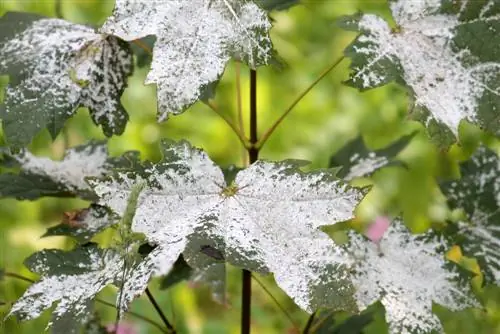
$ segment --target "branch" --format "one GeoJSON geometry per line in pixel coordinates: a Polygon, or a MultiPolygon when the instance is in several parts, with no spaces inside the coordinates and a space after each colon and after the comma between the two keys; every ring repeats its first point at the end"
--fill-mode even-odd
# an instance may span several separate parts
{"type": "Polygon", "coordinates": [[[219,110],[211,100],[207,100],[209,101],[206,101],[206,105],[212,110],[220,117],[224,120],[226,124],[230,127],[237,136],[240,141],[245,148],[248,149],[252,146],[251,145],[247,138],[245,136],[231,120],[219,110]]]}
{"type": "Polygon", "coordinates": [[[279,125],[288,115],[293,109],[309,92],[315,86],[330,72],[340,64],[344,60],[344,56],[342,56],[320,74],[318,78],[309,85],[291,104],[284,112],[276,122],[267,130],[256,144],[256,147],[260,149],[265,143],[279,125]]]}
{"type": "Polygon", "coordinates": [[[168,320],[163,312],[157,303],[148,287],[147,289],[146,287],[146,294],[148,298],[157,312],[167,328],[168,328],[171,333],[176,333],[176,330],[168,320]]]}

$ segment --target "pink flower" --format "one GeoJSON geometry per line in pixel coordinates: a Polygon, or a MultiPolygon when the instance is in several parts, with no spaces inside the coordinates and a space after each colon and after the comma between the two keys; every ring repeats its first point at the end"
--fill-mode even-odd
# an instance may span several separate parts
{"type": "Polygon", "coordinates": [[[375,219],[375,221],[366,229],[365,233],[368,238],[373,242],[377,244],[378,244],[383,237],[387,229],[388,229],[390,225],[390,221],[388,217],[384,216],[380,216],[375,219]]]}
{"type": "Polygon", "coordinates": [[[106,326],[106,329],[108,333],[121,334],[138,334],[138,333],[132,324],[123,322],[119,324],[118,324],[117,328],[115,328],[115,324],[110,324],[106,326]]]}

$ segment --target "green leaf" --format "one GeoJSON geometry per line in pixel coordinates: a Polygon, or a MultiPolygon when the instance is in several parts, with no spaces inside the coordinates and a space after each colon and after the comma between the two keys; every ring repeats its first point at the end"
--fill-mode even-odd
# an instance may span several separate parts
{"type": "Polygon", "coordinates": [[[202,281],[216,287],[215,295],[219,300],[223,297],[225,274],[224,261],[241,268],[264,273],[273,273],[278,285],[293,298],[300,307],[309,310],[321,305],[339,308],[353,308],[352,290],[348,277],[346,255],[317,227],[353,218],[354,209],[361,197],[361,192],[351,188],[326,170],[308,173],[304,173],[291,161],[277,163],[260,161],[237,173],[231,185],[226,183],[222,170],[212,162],[205,153],[192,147],[186,142],[173,143],[165,141],[162,146],[164,158],[157,165],[146,162],[138,170],[116,173],[103,180],[93,180],[94,191],[101,197],[100,203],[107,205],[119,215],[123,214],[124,202],[136,182],[146,182],[147,186],[141,194],[132,226],[133,232],[144,233],[149,243],[156,246],[151,254],[157,251],[157,256],[148,255],[153,269],[152,276],[161,276],[168,273],[182,252],[187,263],[195,270],[194,276],[200,276],[202,281]]]}
{"type": "Polygon", "coordinates": [[[107,208],[93,203],[90,207],[73,212],[65,212],[63,221],[58,225],[48,228],[46,233],[41,237],[56,236],[69,236],[75,238],[80,243],[85,243],[91,240],[94,236],[108,227],[117,223],[119,218],[107,208]]]}
{"type": "Polygon", "coordinates": [[[337,313],[330,310],[322,310],[317,313],[314,321],[311,326],[311,330],[307,333],[316,334],[356,334],[363,333],[363,329],[369,325],[374,319],[374,311],[371,310],[367,310],[359,314],[351,315],[339,323],[337,313]]]}
{"type": "Polygon", "coordinates": [[[232,58],[244,61],[252,68],[269,64],[273,57],[274,53],[269,35],[271,25],[266,12],[251,1],[229,0],[214,0],[207,6],[205,2],[198,0],[188,2],[164,0],[152,2],[139,2],[127,0],[117,2],[113,12],[100,30],[104,33],[114,35],[128,41],[135,40],[150,35],[155,35],[157,39],[155,44],[151,69],[145,83],[155,83],[157,87],[159,111],[158,116],[159,121],[164,121],[171,115],[179,114],[205,95],[210,84],[216,82],[223,73],[226,63],[232,58]]]}
{"type": "Polygon", "coordinates": [[[4,28],[0,37],[0,72],[11,76],[5,94],[4,104],[0,106],[0,117],[7,142],[16,147],[26,146],[40,130],[46,128],[54,139],[60,131],[66,120],[72,116],[79,107],[87,107],[94,122],[102,127],[105,135],[121,134],[124,130],[128,117],[119,99],[126,86],[127,77],[131,75],[133,70],[133,58],[128,44],[114,37],[96,33],[92,28],[67,22],[59,19],[52,19],[21,13],[6,13],[0,20],[0,27],[4,28]]]}
{"type": "Polygon", "coordinates": [[[344,18],[342,24],[349,29],[356,27],[360,34],[356,39],[345,51],[345,55],[351,58],[351,74],[346,83],[361,90],[371,89],[394,81],[407,87],[416,104],[429,113],[429,117],[422,122],[427,126],[433,125],[446,126],[457,138],[459,124],[463,119],[478,125],[496,135],[500,134],[500,114],[498,110],[500,103],[500,49],[498,41],[500,34],[500,6],[493,0],[469,1],[458,7],[455,1],[432,1],[415,3],[411,1],[393,0],[390,5],[396,26],[392,27],[380,17],[370,14],[362,15],[358,14],[349,18],[344,18]]]}
{"type": "Polygon", "coordinates": [[[132,51],[136,57],[136,65],[140,68],[147,66],[151,63],[152,59],[152,52],[154,45],[156,41],[156,36],[150,35],[130,42],[130,46],[132,51]]]}
{"type": "Polygon", "coordinates": [[[262,8],[267,11],[278,10],[278,11],[283,10],[289,9],[291,7],[300,3],[300,0],[256,0],[255,2],[262,8]]]}
{"type": "Polygon", "coordinates": [[[330,158],[330,167],[342,167],[337,175],[342,178],[349,181],[355,178],[371,176],[375,171],[394,163],[392,159],[398,155],[408,144],[415,134],[416,133],[402,137],[395,142],[384,148],[376,150],[372,150],[367,147],[362,137],[360,136],[351,141],[344,146],[330,158]]]}
{"type": "Polygon", "coordinates": [[[181,254],[175,262],[172,269],[166,276],[161,279],[160,285],[160,289],[167,289],[178,283],[182,282],[182,281],[190,279],[193,272],[193,270],[187,263],[184,258],[181,254]]]}
{"type": "Polygon", "coordinates": [[[498,251],[500,243],[500,158],[496,153],[486,147],[481,146],[472,157],[460,166],[461,179],[449,182],[444,182],[440,185],[443,192],[447,197],[449,204],[453,209],[463,209],[467,215],[468,221],[459,222],[455,237],[465,251],[465,255],[475,257],[484,271],[486,281],[500,285],[500,255],[498,251]]]}

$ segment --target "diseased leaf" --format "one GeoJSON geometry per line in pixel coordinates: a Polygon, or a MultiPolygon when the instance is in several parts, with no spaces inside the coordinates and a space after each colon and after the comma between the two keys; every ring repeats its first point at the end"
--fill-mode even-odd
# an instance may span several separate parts
{"type": "Polygon", "coordinates": [[[16,154],[3,153],[2,163],[9,167],[20,167],[19,174],[9,173],[0,174],[0,197],[14,197],[18,199],[26,199],[33,200],[44,196],[67,197],[73,197],[77,196],[87,199],[93,199],[95,196],[85,180],[86,177],[97,177],[102,176],[111,169],[134,166],[138,160],[137,152],[129,152],[118,159],[108,157],[106,145],[102,142],[91,142],[87,144],[68,149],[62,161],[55,161],[45,157],[38,157],[24,149],[16,154]]]}
{"type": "Polygon", "coordinates": [[[472,157],[461,165],[461,179],[455,181],[442,183],[441,188],[447,197],[452,208],[462,208],[468,216],[468,222],[458,222],[458,238],[466,254],[477,258],[488,282],[500,284],[500,256],[499,252],[500,246],[500,157],[495,153],[482,145],[472,157]]]}
{"type": "Polygon", "coordinates": [[[439,241],[432,240],[424,235],[412,235],[400,221],[395,221],[378,244],[373,243],[359,234],[351,233],[349,243],[347,247],[354,257],[355,261],[352,271],[354,287],[356,291],[355,295],[359,308],[363,309],[378,300],[384,305],[386,312],[386,319],[392,334],[426,333],[434,330],[442,332],[442,326],[437,316],[432,313],[432,303],[435,302],[452,310],[456,310],[478,305],[471,295],[470,286],[461,284],[459,274],[447,268],[444,254],[447,245],[439,241]]]}
{"type": "Polygon", "coordinates": [[[76,239],[80,243],[85,243],[91,240],[94,236],[108,227],[118,222],[118,217],[111,212],[108,208],[99,205],[93,204],[90,207],[72,212],[68,212],[64,214],[63,221],[58,225],[48,228],[43,237],[54,236],[70,236],[76,239]]]}
{"type": "Polygon", "coordinates": [[[90,27],[75,24],[58,19],[51,19],[25,13],[6,13],[0,20],[0,73],[10,75],[10,81],[5,93],[4,103],[0,108],[0,113],[5,137],[10,144],[20,147],[27,145],[41,129],[47,128],[53,138],[60,132],[66,120],[72,116],[80,106],[89,108],[90,114],[94,122],[102,127],[105,135],[121,134],[124,130],[128,117],[119,99],[126,86],[127,77],[133,73],[133,58],[128,44],[112,36],[97,33],[90,27]]]}
{"type": "Polygon", "coordinates": [[[312,173],[303,173],[291,162],[272,163],[260,161],[237,173],[233,183],[227,185],[221,170],[202,151],[192,148],[187,142],[173,143],[163,142],[164,159],[158,164],[144,163],[139,176],[136,171],[122,171],[103,181],[93,180],[94,189],[101,198],[101,203],[111,207],[117,214],[122,214],[131,187],[138,182],[146,182],[147,186],[141,194],[132,227],[134,232],[143,233],[151,244],[157,247],[149,254],[140,275],[160,276],[168,273],[182,251],[189,265],[195,268],[204,268],[219,256],[233,265],[253,271],[273,273],[278,285],[293,298],[299,306],[309,311],[323,305],[341,308],[352,308],[352,291],[346,269],[349,264],[346,254],[325,234],[318,230],[319,226],[334,223],[352,218],[354,209],[361,197],[359,192],[351,188],[325,171],[312,173]],[[202,246],[208,246],[217,252],[207,255],[202,246]]]}
{"type": "Polygon", "coordinates": [[[342,24],[348,29],[357,28],[361,33],[351,45],[345,50],[345,54],[352,59],[351,67],[352,72],[347,84],[362,90],[378,87],[393,81],[403,84],[409,88],[417,105],[427,110],[430,117],[425,121],[426,125],[436,122],[449,128],[456,137],[460,120],[466,120],[479,125],[496,134],[500,134],[500,49],[495,42],[500,34],[500,6],[496,0],[472,1],[463,1],[460,6],[451,1],[432,0],[422,1],[390,1],[392,13],[397,26],[393,29],[381,18],[373,14],[358,15],[343,19],[342,24]]]}
{"type": "Polygon", "coordinates": [[[250,1],[228,0],[193,0],[189,1],[177,0],[145,1],[117,0],[113,14],[105,23],[101,29],[102,32],[114,35],[129,41],[151,35],[158,37],[153,52],[152,66],[145,83],[157,83],[159,111],[158,120],[163,121],[170,115],[180,113],[203,96],[207,86],[219,79],[228,60],[232,57],[243,60],[252,68],[269,63],[273,54],[272,46],[268,33],[271,25],[266,12],[250,1]]]}
{"type": "Polygon", "coordinates": [[[371,150],[367,148],[361,135],[348,143],[344,146],[330,158],[330,167],[335,167],[340,166],[342,168],[337,175],[348,181],[355,178],[371,176],[377,170],[393,163],[392,159],[402,151],[408,144],[415,134],[411,134],[401,138],[387,147],[377,150],[371,150]]]}
{"type": "Polygon", "coordinates": [[[122,262],[119,254],[111,250],[105,250],[98,248],[95,243],[69,252],[58,250],[44,250],[34,254],[25,261],[25,265],[32,271],[41,275],[41,280],[31,285],[20,299],[14,303],[9,315],[16,315],[25,320],[36,318],[46,309],[51,307],[53,303],[58,302],[53,312],[53,317],[49,326],[60,326],[59,321],[68,324],[69,319],[73,320],[74,327],[64,326],[68,334],[79,333],[79,327],[86,322],[91,314],[91,302],[100,290],[122,277],[122,262]]]}

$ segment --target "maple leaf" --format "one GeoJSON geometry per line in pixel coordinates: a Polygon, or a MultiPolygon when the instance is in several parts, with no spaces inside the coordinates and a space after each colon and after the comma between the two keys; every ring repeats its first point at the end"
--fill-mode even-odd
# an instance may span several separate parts
{"type": "MultiPolygon", "coordinates": [[[[352,290],[348,281],[346,269],[349,263],[345,254],[327,235],[320,231],[317,227],[352,218],[354,209],[361,197],[359,192],[349,187],[326,171],[311,173],[302,173],[291,161],[278,163],[260,161],[237,173],[232,183],[226,183],[222,170],[213,163],[204,152],[193,148],[186,142],[170,143],[165,141],[162,145],[164,158],[159,164],[144,163],[140,169],[118,172],[104,180],[91,180],[94,190],[101,198],[101,204],[106,205],[121,216],[130,190],[137,182],[146,182],[147,186],[140,195],[131,230],[145,235],[149,243],[157,246],[146,258],[136,276],[147,278],[167,274],[181,253],[185,251],[198,253],[202,266],[207,266],[206,257],[221,259],[239,267],[258,272],[273,273],[278,285],[301,307],[310,311],[321,305],[344,307],[352,307],[352,290]]],[[[185,256],[188,263],[195,268],[200,266],[190,261],[190,256],[185,256]]]]}
{"type": "Polygon", "coordinates": [[[498,110],[500,103],[500,39],[500,5],[496,0],[482,1],[462,1],[460,6],[441,0],[412,1],[399,0],[390,2],[393,17],[397,25],[393,30],[386,21],[379,17],[371,14],[348,17],[343,20],[343,26],[348,29],[352,29],[362,32],[344,53],[352,59],[351,67],[352,72],[347,84],[363,90],[381,86],[393,81],[406,85],[411,91],[416,104],[429,113],[431,117],[426,120],[426,125],[444,124],[457,137],[459,122],[464,119],[480,125],[496,134],[500,133],[500,120],[498,110]]]}
{"type": "Polygon", "coordinates": [[[0,108],[0,115],[7,140],[13,145],[24,146],[43,128],[47,128],[53,138],[59,133],[65,121],[73,115],[80,106],[87,107],[94,122],[102,126],[104,133],[108,136],[122,133],[129,118],[120,101],[120,97],[126,86],[127,77],[131,75],[133,70],[133,57],[127,43],[112,36],[96,33],[92,28],[58,19],[45,18],[37,15],[18,13],[7,13],[0,20],[0,73],[10,74],[10,82],[6,89],[4,103],[0,108]]]}
{"type": "Polygon", "coordinates": [[[402,137],[388,146],[377,150],[372,150],[365,145],[363,138],[359,136],[346,144],[330,158],[330,167],[342,167],[337,175],[348,181],[362,177],[368,177],[381,168],[394,164],[394,157],[404,150],[416,133],[402,137]]]}
{"type": "Polygon", "coordinates": [[[116,251],[99,249],[94,243],[67,252],[55,249],[43,250],[32,255],[25,261],[25,265],[32,271],[41,275],[41,280],[31,285],[19,300],[14,303],[9,315],[16,315],[23,320],[28,320],[40,316],[43,311],[51,307],[53,303],[57,302],[49,327],[53,326],[53,333],[79,333],[78,325],[85,323],[91,315],[91,302],[97,293],[109,284],[116,282],[122,277],[123,263],[121,256],[116,251]]]}
{"type": "Polygon", "coordinates": [[[464,162],[460,167],[461,179],[455,181],[442,183],[441,187],[452,208],[462,208],[467,215],[469,222],[463,221],[458,222],[458,240],[467,254],[476,257],[484,271],[486,280],[500,285],[500,255],[498,251],[500,247],[500,158],[496,153],[485,147],[481,146],[468,161],[464,162]]]}
{"type": "Polygon", "coordinates": [[[453,310],[461,309],[477,305],[476,301],[469,296],[470,288],[460,284],[459,274],[449,269],[446,262],[444,253],[446,246],[443,242],[421,235],[412,235],[400,221],[395,221],[390,226],[382,239],[375,243],[356,233],[350,233],[350,241],[347,247],[355,259],[352,269],[353,284],[356,291],[355,297],[359,308],[363,309],[380,299],[386,310],[386,319],[389,325],[390,333],[406,334],[413,333],[425,333],[435,330],[442,331],[442,326],[437,316],[432,313],[432,304],[435,302],[453,310]]]}
{"type": "Polygon", "coordinates": [[[177,0],[147,1],[117,0],[113,13],[104,24],[101,31],[130,41],[150,35],[156,35],[157,39],[154,46],[151,70],[146,79],[146,83],[156,83],[158,92],[159,120],[163,121],[171,114],[179,114],[207,93],[222,74],[226,63],[232,57],[243,60],[253,68],[269,62],[273,54],[271,42],[267,32],[272,27],[266,13],[252,2],[235,0],[193,0],[189,1],[177,0]]]}
{"type": "Polygon", "coordinates": [[[35,199],[46,196],[73,197],[77,196],[87,199],[91,199],[95,197],[85,179],[89,177],[99,177],[107,173],[110,169],[134,165],[138,159],[137,152],[128,152],[120,158],[112,158],[108,156],[108,151],[105,143],[95,141],[66,150],[64,158],[60,161],[56,161],[49,158],[36,156],[24,148],[19,153],[13,154],[3,151],[3,164],[8,167],[20,167],[19,174],[9,173],[0,174],[0,197],[15,197],[19,199],[35,199]]]}

